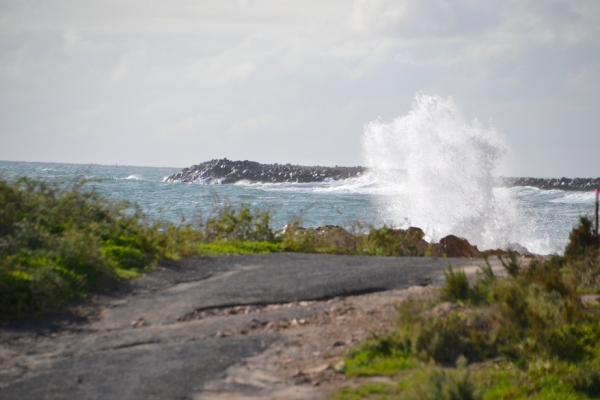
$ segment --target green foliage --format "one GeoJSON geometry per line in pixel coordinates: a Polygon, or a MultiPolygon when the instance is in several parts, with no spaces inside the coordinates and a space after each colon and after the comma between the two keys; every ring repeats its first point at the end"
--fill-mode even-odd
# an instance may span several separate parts
{"type": "Polygon", "coordinates": [[[128,203],[111,201],[90,190],[85,190],[85,181],[77,181],[65,187],[25,178],[12,182],[0,181],[0,317],[42,313],[60,310],[68,301],[86,296],[89,291],[105,286],[120,279],[133,277],[152,266],[157,260],[195,254],[198,242],[203,237],[200,233],[188,227],[177,227],[171,224],[149,224],[138,208],[128,203]]]}
{"type": "Polygon", "coordinates": [[[518,262],[515,254],[511,251],[508,252],[509,256],[509,261],[507,262],[500,256],[498,257],[509,276],[513,277],[517,276],[520,270],[520,266],[519,262],[518,262]]]}
{"type": "Polygon", "coordinates": [[[338,226],[328,226],[317,228],[302,228],[299,221],[295,220],[286,226],[280,236],[282,251],[305,252],[319,252],[341,254],[384,256],[425,256],[430,255],[430,248],[420,248],[416,245],[421,241],[423,235],[420,230],[410,231],[395,229],[384,226],[378,229],[369,225],[367,232],[359,233],[353,234],[338,226]]]}
{"type": "Polygon", "coordinates": [[[355,388],[344,388],[332,395],[331,400],[351,400],[374,399],[399,399],[403,392],[403,389],[396,385],[388,383],[368,383],[355,388]]]}
{"type": "Polygon", "coordinates": [[[591,251],[600,247],[600,238],[594,235],[593,231],[592,220],[587,217],[581,217],[578,226],[571,231],[569,238],[569,243],[565,250],[565,257],[570,258],[575,258],[585,256],[588,251],[591,251]]]}
{"type": "Polygon", "coordinates": [[[423,252],[419,251],[415,244],[415,240],[423,238],[406,232],[400,232],[384,225],[382,228],[378,229],[371,227],[368,233],[361,238],[359,250],[362,254],[380,256],[414,256],[423,255],[423,252]]]}
{"type": "Polygon", "coordinates": [[[270,253],[281,252],[281,246],[277,243],[262,241],[257,242],[249,241],[237,242],[239,241],[216,241],[214,242],[203,243],[199,246],[198,253],[201,254],[211,255],[230,254],[251,254],[270,253]]]}
{"type": "Polygon", "coordinates": [[[314,229],[305,229],[301,227],[298,220],[292,222],[285,227],[280,239],[281,241],[281,247],[283,251],[312,253],[317,251],[316,241],[317,243],[317,237],[314,229]]]}
{"type": "Polygon", "coordinates": [[[414,352],[423,359],[427,360],[431,359],[445,365],[451,365],[461,356],[473,361],[481,361],[494,356],[498,353],[497,345],[497,339],[488,320],[482,315],[460,311],[452,311],[445,315],[433,316],[424,319],[421,325],[414,335],[414,352]]]}
{"type": "Polygon", "coordinates": [[[476,388],[469,371],[466,366],[467,360],[462,358],[457,361],[458,368],[454,371],[448,371],[438,368],[431,368],[426,375],[426,381],[407,394],[404,398],[408,400],[480,400],[484,398],[476,388]]]}
{"type": "Polygon", "coordinates": [[[589,362],[574,370],[570,375],[568,380],[576,391],[586,395],[591,398],[600,398],[600,367],[596,359],[595,362],[589,362]]]}
{"type": "MultiPolygon", "coordinates": [[[[362,365],[366,375],[374,372],[365,367],[373,363],[394,365],[394,361],[413,360],[413,368],[419,368],[416,360],[450,367],[458,357],[473,363],[479,363],[478,372],[469,377],[464,366],[454,370],[426,367],[427,384],[417,385],[404,381],[409,388],[389,398],[417,399],[482,398],[476,388],[485,389],[485,399],[523,398],[552,399],[600,398],[600,304],[581,301],[581,294],[600,293],[600,252],[593,241],[589,240],[589,225],[583,221],[571,234],[565,257],[555,256],[530,262],[528,266],[522,267],[514,255],[501,262],[509,275],[503,280],[495,276],[487,260],[478,273],[475,284],[471,285],[462,271],[449,270],[445,273],[446,283],[440,290],[440,300],[407,300],[400,305],[398,327],[383,337],[394,340],[371,339],[372,344],[359,346],[348,353],[346,360],[362,365]],[[390,348],[402,349],[393,353],[390,348]]],[[[355,365],[353,374],[364,373],[355,365]]],[[[382,395],[367,398],[388,398],[382,395]]]]}
{"type": "Polygon", "coordinates": [[[217,210],[216,214],[207,220],[205,226],[205,235],[207,241],[221,240],[240,241],[273,241],[274,235],[269,225],[270,221],[270,215],[268,211],[261,211],[259,208],[251,209],[242,203],[239,208],[235,209],[232,205],[227,205],[217,210]]]}
{"type": "Polygon", "coordinates": [[[399,371],[415,367],[414,359],[410,358],[412,345],[407,338],[399,336],[394,331],[384,335],[376,335],[375,333],[371,339],[353,348],[349,353],[345,361],[344,373],[349,376],[358,375],[368,376],[373,375],[393,375],[399,371]]]}
{"type": "Polygon", "coordinates": [[[468,279],[464,271],[460,270],[455,273],[451,266],[449,266],[447,271],[444,272],[446,283],[440,290],[441,299],[445,301],[465,301],[469,299],[471,292],[471,290],[468,279]]]}

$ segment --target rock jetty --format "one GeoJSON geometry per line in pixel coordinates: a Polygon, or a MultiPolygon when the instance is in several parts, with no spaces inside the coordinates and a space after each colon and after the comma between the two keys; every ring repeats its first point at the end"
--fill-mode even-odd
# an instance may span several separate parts
{"type": "MultiPolygon", "coordinates": [[[[263,183],[281,183],[286,182],[305,183],[322,182],[328,180],[340,180],[359,177],[368,170],[363,166],[347,167],[302,166],[287,164],[263,164],[252,161],[234,161],[225,159],[216,159],[186,168],[180,172],[166,177],[165,182],[179,182],[213,184],[229,184],[244,181],[263,183]]],[[[529,186],[541,189],[555,189],[569,191],[591,191],[600,187],[600,178],[564,178],[557,179],[522,177],[497,177],[494,186],[502,187],[529,186]]]]}
{"type": "Polygon", "coordinates": [[[504,187],[527,186],[548,190],[552,189],[568,191],[591,191],[596,188],[600,188],[600,178],[567,178],[563,177],[559,179],[551,178],[553,179],[542,178],[520,177],[516,178],[512,177],[499,177],[496,182],[496,186],[504,187]]]}
{"type": "Polygon", "coordinates": [[[251,161],[232,161],[225,158],[208,161],[184,169],[180,172],[169,176],[164,181],[169,182],[190,182],[210,184],[229,184],[241,181],[245,181],[265,183],[275,183],[292,182],[303,183],[322,182],[326,180],[339,180],[358,177],[364,173],[365,167],[327,167],[317,166],[311,167],[286,164],[262,164],[251,161]]]}

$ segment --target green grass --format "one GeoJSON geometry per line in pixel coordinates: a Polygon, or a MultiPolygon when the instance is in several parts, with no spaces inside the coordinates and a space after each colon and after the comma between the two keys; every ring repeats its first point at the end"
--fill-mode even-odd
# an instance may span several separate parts
{"type": "Polygon", "coordinates": [[[198,248],[198,254],[207,255],[239,254],[252,254],[256,253],[260,254],[265,253],[274,253],[282,251],[281,246],[279,243],[264,241],[255,242],[249,241],[229,241],[221,240],[219,241],[204,243],[200,244],[198,248]]]}
{"type": "Polygon", "coordinates": [[[350,350],[346,356],[344,374],[355,376],[389,375],[398,377],[399,386],[379,387],[380,393],[368,393],[361,388],[342,390],[332,398],[355,398],[450,399],[471,398],[494,399],[573,399],[600,398],[600,304],[584,304],[579,300],[582,293],[600,294],[600,240],[592,235],[589,220],[582,218],[578,227],[572,231],[565,256],[533,261],[523,269],[513,255],[504,264],[508,279],[496,278],[488,264],[482,266],[475,283],[470,284],[463,272],[450,269],[446,272],[446,284],[440,289],[440,298],[427,300],[406,300],[400,305],[398,326],[388,334],[376,336],[350,350]],[[414,379],[419,372],[429,377],[422,382],[414,379]],[[413,370],[412,378],[403,378],[413,370]],[[471,371],[466,365],[468,359],[471,371]]]}

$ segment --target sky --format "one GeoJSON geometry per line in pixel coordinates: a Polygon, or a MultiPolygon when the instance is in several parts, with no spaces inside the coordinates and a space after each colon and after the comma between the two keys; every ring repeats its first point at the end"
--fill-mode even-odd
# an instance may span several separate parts
{"type": "Polygon", "coordinates": [[[0,0],[0,160],[184,167],[217,158],[312,165],[362,165],[362,138],[366,124],[378,118],[390,121],[409,112],[416,93],[452,97],[468,124],[475,118],[502,133],[511,150],[505,173],[520,176],[561,177],[599,177],[600,169],[600,3],[596,0],[450,0],[342,0],[265,1],[151,0],[0,0]]]}

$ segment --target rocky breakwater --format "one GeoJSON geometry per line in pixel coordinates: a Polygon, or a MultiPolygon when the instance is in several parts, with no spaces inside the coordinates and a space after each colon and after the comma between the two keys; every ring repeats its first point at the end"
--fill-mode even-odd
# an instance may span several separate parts
{"type": "Polygon", "coordinates": [[[600,188],[600,178],[565,178],[565,177],[558,179],[554,178],[550,179],[544,178],[518,177],[501,177],[497,179],[496,185],[503,187],[528,186],[548,190],[553,189],[569,191],[591,191],[596,188],[600,188]]]}
{"type": "Polygon", "coordinates": [[[361,176],[366,169],[362,167],[324,167],[318,166],[312,167],[287,164],[262,164],[251,161],[233,161],[225,159],[218,159],[201,163],[184,169],[179,173],[168,176],[164,181],[169,182],[192,182],[210,184],[229,184],[241,181],[268,183],[296,182],[301,183],[322,182],[326,180],[341,180],[361,176]]]}

